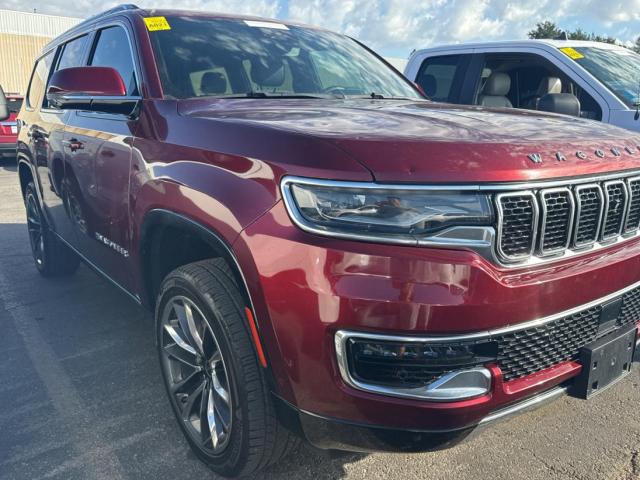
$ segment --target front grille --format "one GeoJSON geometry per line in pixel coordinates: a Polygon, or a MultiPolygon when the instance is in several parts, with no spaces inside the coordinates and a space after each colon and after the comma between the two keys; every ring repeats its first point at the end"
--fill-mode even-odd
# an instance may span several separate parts
{"type": "Polygon", "coordinates": [[[573,245],[577,248],[592,244],[598,239],[600,225],[604,203],[603,193],[599,185],[582,185],[575,188],[577,207],[577,217],[575,222],[574,240],[573,245]]]}
{"type": "Polygon", "coordinates": [[[563,188],[559,189],[551,189],[543,191],[540,196],[542,207],[542,212],[541,221],[543,226],[540,239],[540,251],[542,255],[548,254],[566,248],[569,242],[574,210],[574,201],[571,192],[568,188],[563,188]]]}
{"type": "Polygon", "coordinates": [[[536,200],[533,194],[525,192],[521,194],[513,194],[511,193],[501,194],[497,196],[499,216],[501,223],[501,231],[499,247],[503,257],[514,259],[530,256],[534,246],[538,211],[536,200]]]}
{"type": "MultiPolygon", "coordinates": [[[[598,339],[599,320],[602,309],[602,305],[596,305],[578,312],[542,325],[505,334],[492,338],[498,341],[498,363],[502,371],[505,382],[538,372],[562,362],[578,359],[580,348],[598,339]]],[[[640,286],[622,295],[622,307],[617,320],[618,327],[640,320],[640,286]]]]}
{"type": "Polygon", "coordinates": [[[496,243],[498,257],[506,263],[522,262],[534,256],[543,257],[563,255],[568,249],[581,250],[597,244],[601,246],[637,233],[640,227],[640,176],[602,182],[584,183],[558,188],[545,188],[495,194],[498,237],[496,243]]]}

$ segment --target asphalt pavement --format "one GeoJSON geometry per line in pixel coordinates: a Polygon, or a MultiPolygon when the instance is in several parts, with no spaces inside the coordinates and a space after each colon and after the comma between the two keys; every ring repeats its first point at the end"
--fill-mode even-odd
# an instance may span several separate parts
{"type": "MultiPolygon", "coordinates": [[[[0,161],[0,479],[118,480],[123,479],[214,479],[214,474],[199,462],[190,451],[174,419],[162,385],[150,315],[83,265],[73,278],[52,280],[41,279],[34,266],[30,254],[22,201],[14,162],[0,161]]],[[[423,454],[344,454],[328,457],[303,445],[288,458],[257,477],[268,479],[493,479],[640,479],[640,367],[636,362],[632,375],[588,402],[565,397],[531,412],[495,425],[465,443],[447,451],[423,454]]]]}

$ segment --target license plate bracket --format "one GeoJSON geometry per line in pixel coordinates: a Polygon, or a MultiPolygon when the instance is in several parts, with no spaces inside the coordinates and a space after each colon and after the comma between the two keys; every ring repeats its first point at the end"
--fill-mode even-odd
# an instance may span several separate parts
{"type": "Polygon", "coordinates": [[[583,399],[587,399],[604,390],[628,374],[631,370],[636,342],[637,333],[635,323],[620,329],[583,347],[580,351],[579,360],[583,367],[581,373],[575,380],[571,390],[572,395],[583,399]]]}

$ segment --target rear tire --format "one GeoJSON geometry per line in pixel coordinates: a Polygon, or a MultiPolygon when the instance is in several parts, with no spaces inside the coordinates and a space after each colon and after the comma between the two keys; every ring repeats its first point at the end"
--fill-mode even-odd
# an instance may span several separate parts
{"type": "Polygon", "coordinates": [[[36,267],[43,277],[55,277],[72,275],[77,270],[80,263],[80,257],[66,245],[50,230],[45,217],[40,207],[34,182],[29,182],[25,190],[25,203],[27,214],[27,223],[32,253],[36,267]]]}
{"type": "Polygon", "coordinates": [[[218,474],[232,477],[251,474],[277,461],[289,452],[300,440],[278,423],[263,370],[258,361],[245,316],[246,302],[227,265],[222,259],[210,259],[180,267],[169,274],[162,283],[156,306],[156,323],[159,353],[163,376],[171,404],[179,424],[192,449],[199,458],[218,474]]]}

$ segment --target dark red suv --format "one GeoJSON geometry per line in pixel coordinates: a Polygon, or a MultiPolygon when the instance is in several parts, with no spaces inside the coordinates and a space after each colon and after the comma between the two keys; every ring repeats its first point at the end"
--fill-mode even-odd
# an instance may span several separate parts
{"type": "Polygon", "coordinates": [[[44,276],[72,274],[81,259],[133,299],[154,309],[159,356],[170,402],[184,434],[199,457],[222,475],[248,474],[278,459],[301,437],[323,449],[421,451],[451,446],[478,427],[569,391],[586,399],[623,377],[631,367],[640,311],[640,135],[603,124],[553,114],[433,104],[379,57],[353,39],[317,28],[268,20],[179,11],[153,11],[125,5],[85,21],[47,46],[37,61],[20,117],[19,172],[36,266],[44,276]]]}

